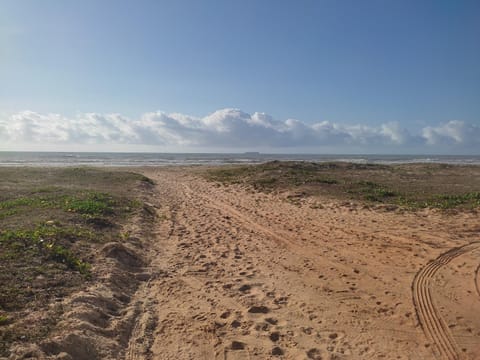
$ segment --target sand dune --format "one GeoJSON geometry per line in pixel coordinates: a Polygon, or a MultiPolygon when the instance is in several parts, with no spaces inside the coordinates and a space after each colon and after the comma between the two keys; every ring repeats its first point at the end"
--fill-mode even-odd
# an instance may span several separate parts
{"type": "Polygon", "coordinates": [[[480,301],[478,271],[480,248],[477,216],[472,213],[450,215],[429,210],[413,213],[367,209],[355,204],[330,201],[317,206],[320,199],[307,199],[300,205],[291,204],[283,197],[251,192],[236,186],[222,187],[195,177],[184,170],[145,170],[145,174],[156,181],[157,196],[152,200],[162,218],[167,236],[158,238],[156,254],[150,268],[155,277],[137,295],[143,310],[129,344],[127,359],[414,359],[480,359],[480,301]]]}
{"type": "Polygon", "coordinates": [[[478,215],[475,211],[444,212],[437,210],[404,211],[396,207],[383,206],[369,207],[359,203],[285,194],[261,193],[239,185],[224,186],[204,180],[189,168],[150,168],[141,170],[157,184],[153,187],[146,185],[142,197],[147,201],[143,216],[155,216],[156,220],[141,223],[141,218],[127,231],[129,239],[107,244],[99,250],[100,261],[95,270],[97,280],[88,288],[64,300],[65,316],[49,339],[32,346],[21,345],[13,349],[11,359],[128,359],[332,359],[480,359],[480,245],[478,215]]]}

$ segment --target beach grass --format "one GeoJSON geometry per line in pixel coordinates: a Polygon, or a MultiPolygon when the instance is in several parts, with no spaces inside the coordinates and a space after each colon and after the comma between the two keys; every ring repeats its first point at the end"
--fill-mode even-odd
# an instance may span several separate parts
{"type": "Polygon", "coordinates": [[[263,192],[271,192],[294,191],[305,196],[321,196],[334,199],[359,201],[369,204],[388,204],[400,206],[406,209],[434,208],[447,209],[471,209],[480,207],[480,166],[475,166],[436,164],[410,164],[394,165],[362,164],[335,162],[322,163],[274,161],[258,165],[229,166],[209,169],[202,174],[208,179],[223,184],[242,184],[263,192]]]}
{"type": "Polygon", "coordinates": [[[50,310],[51,316],[30,328],[16,327],[17,322],[27,312],[45,308],[53,301],[63,298],[88,282],[95,281],[92,269],[95,261],[94,253],[101,245],[114,240],[122,239],[122,228],[141,206],[142,202],[138,195],[138,186],[152,181],[142,175],[124,171],[112,171],[90,168],[0,168],[0,356],[5,355],[10,344],[18,339],[33,341],[46,335],[62,312],[57,308],[50,310]]]}

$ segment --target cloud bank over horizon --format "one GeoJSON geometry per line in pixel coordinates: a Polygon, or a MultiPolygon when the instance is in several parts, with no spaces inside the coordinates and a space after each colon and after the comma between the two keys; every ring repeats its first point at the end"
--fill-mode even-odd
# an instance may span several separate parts
{"type": "Polygon", "coordinates": [[[476,154],[480,153],[480,125],[454,120],[432,126],[427,126],[413,133],[395,122],[386,123],[379,126],[371,126],[359,124],[345,125],[327,121],[323,121],[311,124],[293,119],[283,121],[277,120],[266,114],[257,112],[249,114],[237,109],[223,109],[201,118],[178,113],[151,112],[145,113],[135,120],[118,114],[83,113],[73,117],[66,117],[59,114],[42,114],[31,111],[24,111],[0,117],[0,150],[23,150],[60,149],[64,151],[90,150],[95,151],[111,149],[115,151],[153,150],[170,151],[263,151],[292,152],[296,151],[357,152],[410,153],[414,152],[437,153],[451,152],[476,154]]]}

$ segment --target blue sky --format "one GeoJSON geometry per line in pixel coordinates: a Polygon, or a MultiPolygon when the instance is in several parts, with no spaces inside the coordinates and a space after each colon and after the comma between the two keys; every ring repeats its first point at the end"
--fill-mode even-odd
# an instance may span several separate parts
{"type": "MultiPolygon", "coordinates": [[[[145,131],[145,118],[162,123],[163,129],[157,128],[159,140],[147,143],[153,148],[179,150],[183,147],[228,148],[224,140],[211,143],[212,138],[200,140],[188,128],[209,127],[208,131],[225,132],[225,127],[212,129],[208,116],[223,114],[223,122],[231,125],[234,111],[226,112],[221,109],[240,109],[249,116],[235,119],[248,125],[241,129],[236,125],[227,131],[261,131],[265,128],[275,128],[274,136],[290,131],[290,137],[282,142],[266,141],[267,147],[287,148],[289,152],[301,147],[321,151],[363,151],[404,152],[410,150],[429,152],[444,151],[480,153],[480,145],[471,135],[480,133],[480,1],[391,1],[387,0],[343,1],[263,1],[253,0],[181,1],[145,1],[0,0],[0,138],[8,150],[13,144],[31,143],[33,139],[45,144],[36,132],[52,133],[51,124],[55,123],[56,129],[75,125],[85,138],[76,137],[77,143],[93,147],[124,144],[127,150],[134,145],[147,145],[144,138],[138,134],[127,139],[123,133],[115,137],[88,136],[88,128],[101,126],[85,119],[92,113],[122,133],[119,125],[111,120],[111,114],[120,114],[130,132],[145,131]],[[305,134],[316,130],[315,125],[326,122],[345,133],[337,147],[319,135],[313,140],[293,131],[287,119],[296,119],[306,127],[305,134]],[[371,138],[356,139],[349,129],[356,126],[386,137],[371,146],[371,138]],[[161,120],[148,116],[159,111],[177,123],[176,134],[161,120]],[[255,123],[255,112],[269,114],[275,122],[269,125],[255,123]],[[381,127],[386,125],[397,128],[396,141],[390,142],[381,127]],[[190,119],[188,124],[179,120],[179,114],[190,119]],[[404,135],[404,141],[398,142],[399,133],[404,135]],[[436,134],[436,140],[427,133],[436,134]]],[[[63,129],[68,133],[61,138],[49,137],[51,145],[65,146],[73,140],[72,130],[63,129]]],[[[261,142],[247,146],[264,147],[261,142]]]]}

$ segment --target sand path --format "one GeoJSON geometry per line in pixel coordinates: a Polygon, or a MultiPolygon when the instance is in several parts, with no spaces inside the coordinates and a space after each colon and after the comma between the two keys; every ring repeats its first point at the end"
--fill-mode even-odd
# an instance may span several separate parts
{"type": "Polygon", "coordinates": [[[480,263],[479,224],[475,214],[448,215],[430,212],[400,214],[392,211],[373,210],[351,204],[311,199],[295,204],[285,201],[285,196],[254,193],[234,186],[225,187],[204,181],[181,169],[145,169],[145,174],[156,181],[156,196],[151,199],[161,220],[156,233],[156,245],[152,250],[151,279],[137,292],[138,316],[126,354],[127,359],[471,359],[480,358],[480,281],[478,277],[480,263]]]}

